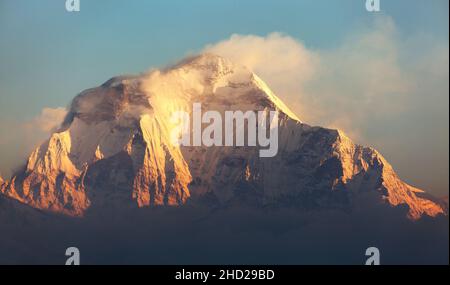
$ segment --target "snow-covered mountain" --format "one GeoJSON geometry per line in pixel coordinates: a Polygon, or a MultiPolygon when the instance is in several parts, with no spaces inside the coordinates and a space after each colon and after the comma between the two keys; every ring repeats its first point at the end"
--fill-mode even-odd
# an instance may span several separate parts
{"type": "Polygon", "coordinates": [[[259,206],[278,207],[298,207],[302,209],[351,209],[365,206],[369,203],[408,207],[408,216],[416,220],[423,215],[434,216],[445,212],[441,206],[427,197],[424,192],[401,181],[390,164],[376,150],[355,144],[342,131],[310,126],[301,122],[258,76],[247,69],[215,55],[203,54],[186,60],[172,67],[138,76],[115,77],[96,88],[86,90],[74,98],[67,116],[60,129],[30,155],[25,168],[6,182],[0,181],[1,193],[36,208],[80,217],[89,209],[105,207],[142,207],[154,205],[182,205],[186,203],[206,203],[217,206],[233,203],[248,203],[259,206]],[[176,146],[171,143],[171,131],[174,126],[170,118],[174,111],[184,110],[191,113],[194,102],[200,102],[204,111],[214,110],[222,113],[226,110],[256,111],[277,109],[280,113],[279,124],[279,153],[273,158],[259,158],[259,149],[254,147],[220,147],[176,146]]]}

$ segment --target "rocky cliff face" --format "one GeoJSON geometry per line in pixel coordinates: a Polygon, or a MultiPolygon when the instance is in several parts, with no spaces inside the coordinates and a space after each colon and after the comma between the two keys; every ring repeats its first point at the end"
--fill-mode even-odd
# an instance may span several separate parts
{"type": "Polygon", "coordinates": [[[444,212],[444,208],[422,195],[423,191],[402,182],[388,162],[374,149],[356,145],[340,131],[310,126],[301,122],[272,92],[261,79],[245,68],[217,56],[207,54],[188,59],[175,66],[136,77],[116,77],[98,87],[84,91],[73,100],[68,114],[61,128],[31,154],[24,169],[7,182],[0,181],[1,193],[36,208],[81,217],[88,209],[98,207],[141,207],[155,205],[177,206],[189,202],[204,201],[216,205],[225,205],[229,203],[249,203],[261,206],[292,206],[307,209],[322,209],[337,208],[347,210],[364,206],[362,197],[369,197],[369,203],[382,203],[394,206],[408,206],[408,216],[414,220],[423,215],[435,216],[444,212]],[[201,103],[204,111],[213,110],[220,112],[237,110],[246,111],[279,110],[279,154],[270,158],[259,158],[259,149],[254,147],[233,147],[177,146],[171,143],[171,131],[174,125],[170,118],[173,112],[181,110],[192,113],[192,103],[201,103]]]}

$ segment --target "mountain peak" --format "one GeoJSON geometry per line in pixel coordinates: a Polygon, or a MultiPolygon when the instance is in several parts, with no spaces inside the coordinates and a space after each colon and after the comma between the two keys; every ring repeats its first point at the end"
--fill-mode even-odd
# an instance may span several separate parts
{"type": "Polygon", "coordinates": [[[128,124],[133,123],[130,119],[135,118],[135,122],[139,122],[139,115],[154,112],[168,116],[168,112],[183,110],[190,112],[193,102],[206,103],[212,108],[223,110],[228,108],[250,110],[276,109],[288,116],[299,121],[298,117],[282,102],[258,76],[245,67],[234,63],[222,57],[209,53],[205,53],[182,60],[178,64],[162,70],[154,70],[148,73],[136,76],[129,75],[113,77],[98,87],[85,90],[73,99],[69,112],[63,125],[68,127],[75,117],[87,122],[96,122],[118,120],[128,124]]]}
{"type": "Polygon", "coordinates": [[[139,76],[129,75],[122,75],[120,76],[116,76],[111,78],[105,82],[100,86],[105,87],[110,87],[114,88],[119,86],[122,85],[128,84],[132,81],[139,79],[139,76]]]}
{"type": "Polygon", "coordinates": [[[167,69],[186,68],[190,68],[207,69],[216,72],[220,72],[224,70],[231,70],[234,68],[234,64],[229,60],[225,58],[215,54],[211,53],[203,53],[191,56],[184,59],[179,62],[173,66],[167,69]]]}
{"type": "Polygon", "coordinates": [[[213,54],[202,54],[184,60],[172,67],[137,76],[120,76],[112,78],[100,86],[83,91],[74,98],[63,126],[30,155],[26,169],[6,183],[0,183],[0,191],[7,196],[40,209],[80,216],[89,208],[103,206],[112,207],[166,205],[182,205],[189,200],[197,201],[206,195],[222,205],[241,201],[244,196],[257,205],[293,205],[307,209],[350,209],[361,205],[361,197],[369,193],[373,204],[384,203],[391,206],[407,205],[410,218],[417,219],[424,214],[435,216],[445,212],[441,206],[422,195],[421,191],[401,181],[387,161],[375,150],[354,144],[342,131],[304,125],[257,75],[245,67],[213,54]],[[278,154],[274,157],[261,159],[257,148],[248,146],[236,147],[176,146],[171,143],[171,115],[176,111],[184,111],[191,114],[194,103],[201,103],[203,111],[248,111],[277,110],[280,114],[278,133],[278,154]]]}
{"type": "MultiPolygon", "coordinates": [[[[184,99],[186,94],[191,94],[191,98],[200,101],[206,100],[211,101],[213,97],[218,105],[227,105],[228,109],[232,105],[242,108],[256,110],[260,110],[266,108],[275,109],[295,120],[300,121],[296,115],[275,95],[262,79],[261,79],[247,67],[231,61],[218,55],[210,53],[204,53],[189,57],[170,67],[164,69],[162,73],[157,73],[158,76],[151,76],[155,74],[150,73],[149,79],[159,78],[156,80],[144,80],[151,89],[155,89],[151,85],[158,85],[159,82],[176,82],[173,87],[182,84],[184,89],[181,94],[184,99]]],[[[225,106],[214,105],[220,110],[225,106]]],[[[147,90],[147,93],[156,93],[154,90],[147,90]]]]}

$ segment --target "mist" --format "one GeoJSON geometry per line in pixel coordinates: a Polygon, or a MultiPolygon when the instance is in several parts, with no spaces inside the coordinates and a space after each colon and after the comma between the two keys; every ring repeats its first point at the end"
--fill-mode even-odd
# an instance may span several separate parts
{"type": "MultiPolygon", "coordinates": [[[[366,261],[365,250],[369,247],[376,246],[381,252],[381,264],[448,264],[448,217],[425,218],[413,222],[405,218],[406,209],[378,205],[350,212],[337,211],[303,212],[295,208],[269,209],[230,206],[222,208],[194,207],[188,205],[180,207],[143,208],[127,211],[102,210],[88,213],[84,218],[72,218],[45,213],[30,209],[21,209],[22,217],[11,220],[5,215],[0,215],[0,264],[65,264],[65,249],[75,245],[81,252],[81,264],[362,264],[366,261]]],[[[0,200],[4,209],[7,202],[0,200]]]]}

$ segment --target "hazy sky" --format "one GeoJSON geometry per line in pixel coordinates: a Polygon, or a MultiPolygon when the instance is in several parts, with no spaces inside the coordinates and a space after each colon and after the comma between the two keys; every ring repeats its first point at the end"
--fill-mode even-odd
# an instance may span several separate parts
{"type": "Polygon", "coordinates": [[[34,144],[45,137],[52,123],[58,121],[72,98],[83,89],[99,85],[114,75],[140,73],[150,68],[169,64],[189,54],[209,49],[243,63],[254,69],[272,88],[306,123],[342,128],[357,142],[374,146],[387,158],[405,181],[439,195],[448,194],[449,148],[448,17],[449,2],[445,0],[381,0],[381,13],[368,13],[365,8],[365,0],[245,1],[166,1],[81,0],[81,13],[68,13],[65,9],[65,0],[0,0],[0,172],[7,176],[12,168],[17,166],[34,144]]]}

